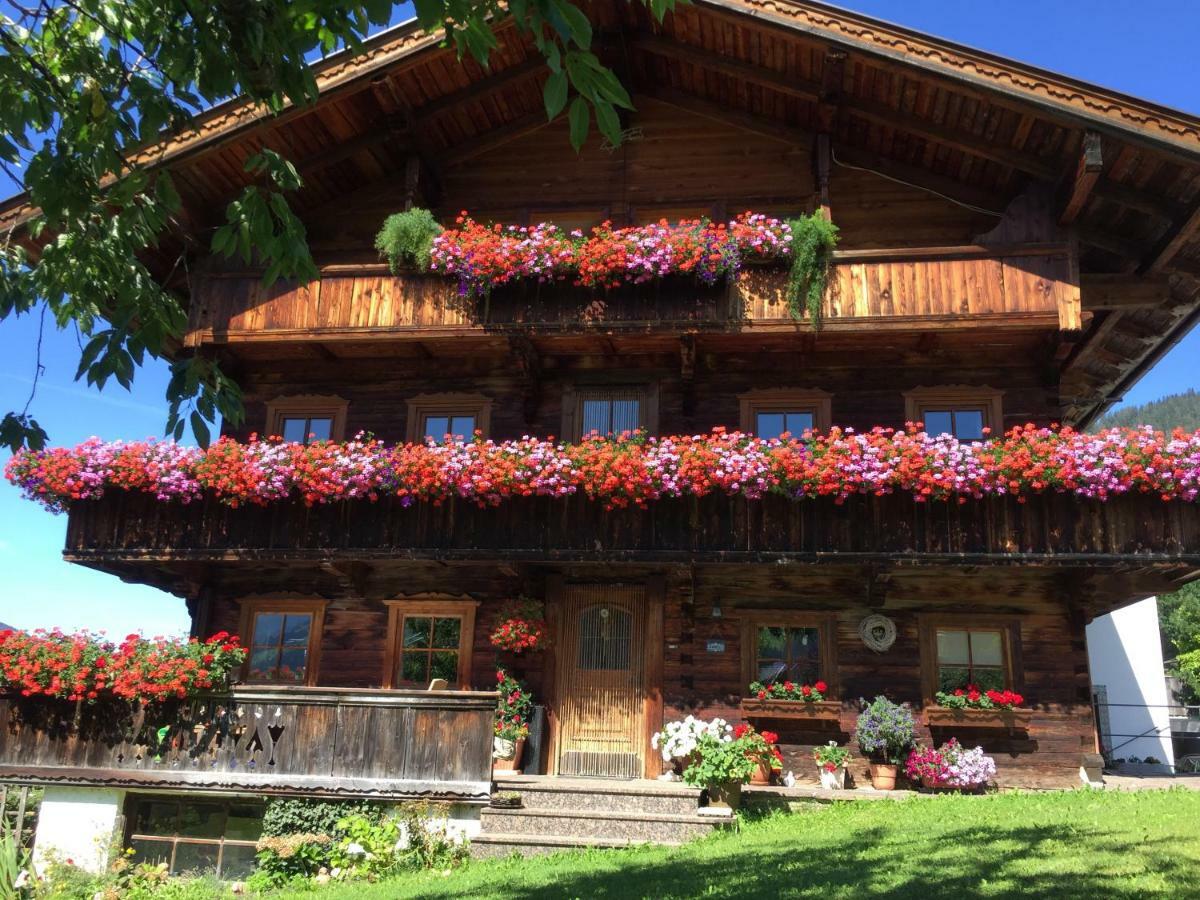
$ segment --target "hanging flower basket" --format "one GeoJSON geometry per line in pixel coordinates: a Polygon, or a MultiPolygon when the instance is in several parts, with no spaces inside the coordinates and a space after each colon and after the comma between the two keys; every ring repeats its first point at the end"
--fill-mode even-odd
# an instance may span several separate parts
{"type": "Polygon", "coordinates": [[[501,617],[489,638],[491,644],[498,649],[519,655],[544,649],[549,643],[549,629],[545,619],[544,609],[541,603],[523,597],[506,605],[501,611],[501,617]]]}

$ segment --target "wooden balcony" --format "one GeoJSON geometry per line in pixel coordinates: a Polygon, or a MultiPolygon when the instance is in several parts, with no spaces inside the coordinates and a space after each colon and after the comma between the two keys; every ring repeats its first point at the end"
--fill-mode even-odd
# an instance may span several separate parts
{"type": "MultiPolygon", "coordinates": [[[[560,285],[515,284],[498,289],[487,299],[459,297],[456,281],[439,275],[391,275],[384,265],[325,266],[320,280],[304,286],[283,282],[263,288],[260,272],[214,272],[201,281],[192,298],[187,346],[283,341],[420,340],[492,335],[518,331],[544,333],[679,331],[790,333],[815,329],[811,320],[794,320],[783,297],[786,274],[781,267],[749,267],[729,283],[706,287],[690,279],[676,278],[605,292],[560,285]]],[[[837,252],[819,327],[830,330],[1001,327],[1076,330],[1083,325],[1078,270],[1072,250],[1065,244],[1024,244],[1020,245],[913,248],[837,252]]]]}
{"type": "Polygon", "coordinates": [[[104,705],[89,706],[37,698],[0,697],[0,781],[72,785],[106,785],[144,788],[365,797],[386,799],[479,800],[488,797],[491,775],[492,721],[497,695],[489,692],[441,692],[239,687],[229,695],[165,704],[120,716],[104,705]]]}
{"type": "Polygon", "coordinates": [[[911,495],[855,496],[840,505],[829,499],[795,501],[773,494],[756,501],[719,495],[653,501],[644,508],[610,510],[584,497],[510,499],[491,509],[460,501],[405,506],[396,498],[308,507],[299,501],[233,509],[211,498],[189,504],[165,503],[146,495],[113,490],[99,500],[74,503],[70,510],[65,556],[76,562],[174,563],[353,558],[374,559],[684,562],[837,562],[902,560],[909,563],[956,564],[1120,565],[1186,567],[1200,565],[1200,504],[1164,501],[1151,495],[1126,495],[1102,503],[1065,494],[1034,495],[1022,503],[1010,496],[956,503],[915,501],[911,495]]]}

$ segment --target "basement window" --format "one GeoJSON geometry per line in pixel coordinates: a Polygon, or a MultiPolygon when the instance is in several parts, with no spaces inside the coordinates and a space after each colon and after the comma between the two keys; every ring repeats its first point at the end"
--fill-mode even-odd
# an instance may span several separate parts
{"type": "Polygon", "coordinates": [[[211,874],[223,880],[243,880],[252,873],[255,866],[256,844],[261,835],[264,809],[262,804],[241,801],[227,802],[200,802],[163,797],[139,796],[130,799],[125,811],[128,824],[126,844],[135,851],[134,862],[154,865],[166,863],[171,874],[211,874]]]}

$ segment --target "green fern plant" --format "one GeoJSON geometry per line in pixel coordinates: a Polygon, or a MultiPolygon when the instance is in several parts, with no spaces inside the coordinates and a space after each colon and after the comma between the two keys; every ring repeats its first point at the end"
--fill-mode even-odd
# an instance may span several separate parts
{"type": "Polygon", "coordinates": [[[375,245],[381,255],[388,259],[391,270],[394,274],[404,268],[415,268],[422,271],[429,267],[432,241],[443,230],[430,211],[419,207],[414,208],[389,216],[376,236],[375,245]]]}
{"type": "Polygon", "coordinates": [[[820,326],[821,306],[826,289],[833,251],[838,243],[838,228],[818,211],[809,215],[787,220],[791,231],[792,264],[788,276],[785,295],[792,318],[801,319],[806,312],[814,326],[820,326]]]}

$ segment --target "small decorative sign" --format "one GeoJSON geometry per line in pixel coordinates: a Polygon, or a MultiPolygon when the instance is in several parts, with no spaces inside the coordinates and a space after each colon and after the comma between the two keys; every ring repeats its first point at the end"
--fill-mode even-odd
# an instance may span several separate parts
{"type": "Polygon", "coordinates": [[[709,640],[706,644],[706,651],[709,653],[721,653],[725,652],[726,646],[725,642],[720,640],[709,640]]]}

